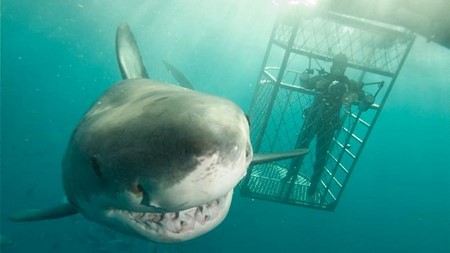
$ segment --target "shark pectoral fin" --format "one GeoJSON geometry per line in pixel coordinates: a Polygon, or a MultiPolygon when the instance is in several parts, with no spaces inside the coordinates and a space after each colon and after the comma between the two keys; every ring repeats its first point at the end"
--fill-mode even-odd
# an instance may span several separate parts
{"type": "Polygon", "coordinates": [[[304,155],[310,151],[307,149],[301,148],[303,149],[296,149],[288,152],[278,153],[257,154],[254,154],[251,164],[252,165],[262,164],[263,163],[267,163],[280,160],[289,159],[297,156],[301,156],[304,155]]]}
{"type": "Polygon", "coordinates": [[[78,211],[72,204],[68,203],[64,203],[64,204],[46,209],[28,209],[19,211],[9,217],[13,221],[20,221],[18,222],[27,221],[37,221],[42,220],[62,218],[68,216],[73,215],[78,213],[78,211]]]}
{"type": "Polygon", "coordinates": [[[134,36],[129,27],[127,23],[123,23],[118,26],[116,34],[116,54],[119,66],[121,73],[123,79],[140,78],[148,78],[148,75],[142,60],[140,52],[134,36]]]}
{"type": "Polygon", "coordinates": [[[183,73],[175,67],[167,62],[168,61],[163,60],[163,63],[168,71],[169,71],[176,80],[181,87],[182,85],[182,87],[194,90],[193,86],[191,83],[183,73]]]}

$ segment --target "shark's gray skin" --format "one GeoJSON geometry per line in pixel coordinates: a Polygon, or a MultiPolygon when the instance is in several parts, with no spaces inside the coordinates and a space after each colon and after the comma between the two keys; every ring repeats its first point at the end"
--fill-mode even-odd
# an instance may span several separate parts
{"type": "Polygon", "coordinates": [[[124,80],[113,86],[97,100],[74,131],[63,160],[63,183],[68,203],[48,209],[23,211],[10,216],[12,220],[27,221],[57,218],[79,213],[91,220],[125,233],[155,242],[179,242],[197,237],[211,230],[220,224],[227,214],[232,200],[233,189],[244,176],[251,162],[258,163],[284,159],[304,154],[307,150],[298,150],[283,154],[253,155],[249,134],[249,127],[246,117],[239,107],[225,99],[201,93],[193,90],[148,79],[137,45],[127,24],[122,24],[117,29],[116,46],[119,65],[124,80]]]}

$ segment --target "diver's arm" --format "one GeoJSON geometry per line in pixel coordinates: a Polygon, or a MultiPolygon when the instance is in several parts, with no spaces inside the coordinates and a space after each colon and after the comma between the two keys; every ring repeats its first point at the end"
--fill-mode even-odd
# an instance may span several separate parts
{"type": "Polygon", "coordinates": [[[357,96],[357,100],[359,101],[363,99],[364,99],[365,94],[362,88],[362,85],[357,83],[355,80],[349,79],[348,82],[348,87],[349,91],[356,94],[357,96]]]}
{"type": "Polygon", "coordinates": [[[362,85],[353,80],[349,80],[348,85],[349,89],[349,93],[353,93],[354,94],[353,99],[355,100],[350,102],[354,103],[353,102],[357,103],[359,110],[363,111],[367,111],[374,102],[374,97],[371,95],[365,94],[364,90],[362,85]]]}
{"type": "Polygon", "coordinates": [[[312,90],[317,88],[317,84],[322,80],[323,80],[323,76],[319,75],[318,75],[311,77],[310,77],[308,72],[306,71],[302,73],[300,77],[300,86],[304,87],[304,88],[312,90]]]}
{"type": "Polygon", "coordinates": [[[360,111],[366,111],[374,104],[375,100],[374,96],[370,95],[364,95],[364,98],[359,100],[358,103],[358,107],[360,111]]]}

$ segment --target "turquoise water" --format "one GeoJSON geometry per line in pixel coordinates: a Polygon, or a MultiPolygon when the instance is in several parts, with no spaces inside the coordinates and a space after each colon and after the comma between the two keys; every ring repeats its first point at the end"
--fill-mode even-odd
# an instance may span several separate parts
{"type": "Polygon", "coordinates": [[[60,162],[71,132],[85,111],[98,96],[120,78],[115,58],[114,43],[115,29],[120,22],[127,21],[136,35],[148,71],[152,78],[174,83],[160,61],[167,60],[182,70],[199,90],[228,98],[247,110],[275,16],[274,6],[267,0],[215,1],[211,0],[161,1],[45,1],[3,0],[2,4],[1,37],[1,234],[11,237],[16,244],[2,247],[1,252],[283,252],[450,252],[450,147],[450,51],[418,37],[335,212],[327,212],[243,198],[236,193],[229,215],[217,229],[197,239],[176,245],[156,245],[109,231],[79,216],[58,220],[30,223],[11,223],[6,217],[15,210],[32,207],[43,207],[59,203],[63,200],[60,169],[60,162]]]}

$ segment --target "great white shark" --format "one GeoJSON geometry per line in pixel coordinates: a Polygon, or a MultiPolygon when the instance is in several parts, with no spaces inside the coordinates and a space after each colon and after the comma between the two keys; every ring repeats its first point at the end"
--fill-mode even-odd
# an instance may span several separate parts
{"type": "Polygon", "coordinates": [[[59,218],[79,213],[91,220],[121,232],[155,242],[178,242],[198,237],[219,225],[227,215],[233,197],[233,189],[244,176],[249,165],[289,158],[305,154],[307,150],[297,150],[276,154],[253,154],[249,133],[249,122],[242,110],[231,101],[178,86],[164,83],[149,79],[134,37],[127,24],[120,24],[116,31],[116,52],[123,80],[113,86],[102,95],[86,113],[72,135],[62,162],[63,187],[68,201],[58,206],[45,209],[35,209],[19,211],[10,217],[13,221],[32,221],[59,218]]]}

